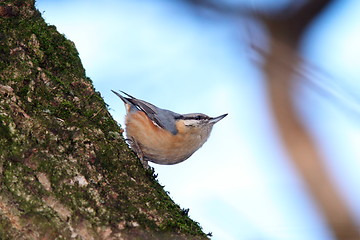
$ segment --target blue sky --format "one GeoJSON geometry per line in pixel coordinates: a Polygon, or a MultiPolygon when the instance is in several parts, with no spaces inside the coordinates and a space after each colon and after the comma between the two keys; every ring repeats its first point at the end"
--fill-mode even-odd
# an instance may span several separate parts
{"type": "MultiPolygon", "coordinates": [[[[125,112],[122,102],[109,90],[123,90],[134,96],[178,113],[202,112],[211,116],[229,113],[227,117],[216,124],[208,142],[187,161],[173,166],[152,165],[157,173],[160,182],[181,207],[190,209],[190,216],[201,224],[205,232],[213,232],[213,240],[250,240],[254,239],[273,240],[332,240],[303,183],[288,160],[287,154],[283,149],[268,107],[263,75],[255,63],[258,58],[248,49],[245,23],[240,19],[200,14],[178,1],[107,0],[103,1],[67,0],[48,1],[38,0],[36,4],[48,23],[56,26],[58,30],[75,43],[87,73],[110,107],[110,113],[122,125],[125,112]]],[[[360,178],[358,173],[360,152],[359,146],[360,136],[358,103],[360,68],[360,30],[359,23],[360,1],[345,0],[331,6],[317,21],[309,31],[303,42],[303,57],[319,70],[314,71],[316,84],[324,85],[331,97],[324,97],[308,85],[301,86],[296,99],[297,106],[325,155],[329,167],[355,215],[360,221],[360,192],[353,189],[360,189],[360,178]]]]}

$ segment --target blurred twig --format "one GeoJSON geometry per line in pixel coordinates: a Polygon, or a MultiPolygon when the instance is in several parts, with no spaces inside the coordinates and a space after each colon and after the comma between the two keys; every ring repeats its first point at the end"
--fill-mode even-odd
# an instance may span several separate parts
{"type": "Polygon", "coordinates": [[[309,63],[305,63],[305,64],[298,72],[303,78],[304,82],[317,92],[318,94],[331,100],[331,102],[338,106],[338,109],[344,111],[347,115],[351,117],[355,120],[357,124],[359,123],[360,111],[360,100],[359,96],[355,93],[351,87],[346,85],[345,79],[338,79],[319,68],[313,65],[309,65],[309,63]]]}

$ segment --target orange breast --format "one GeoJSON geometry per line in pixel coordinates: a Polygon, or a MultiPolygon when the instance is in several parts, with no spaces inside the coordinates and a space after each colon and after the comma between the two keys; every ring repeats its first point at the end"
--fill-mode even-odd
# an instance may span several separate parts
{"type": "Polygon", "coordinates": [[[202,140],[200,135],[195,132],[186,135],[182,128],[178,127],[179,131],[176,135],[174,135],[156,125],[147,117],[145,113],[139,111],[134,113],[129,113],[126,117],[126,129],[127,137],[136,141],[145,157],[150,161],[160,164],[174,164],[183,161],[192,155],[206,140],[202,140]]]}

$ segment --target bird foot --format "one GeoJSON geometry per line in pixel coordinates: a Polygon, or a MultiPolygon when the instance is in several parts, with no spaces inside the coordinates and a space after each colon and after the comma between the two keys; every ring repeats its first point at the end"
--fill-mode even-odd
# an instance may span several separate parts
{"type": "Polygon", "coordinates": [[[144,156],[142,151],[138,143],[133,139],[125,139],[125,141],[129,141],[130,142],[130,146],[132,149],[137,155],[145,169],[149,169],[149,165],[147,160],[144,159],[144,156]]]}

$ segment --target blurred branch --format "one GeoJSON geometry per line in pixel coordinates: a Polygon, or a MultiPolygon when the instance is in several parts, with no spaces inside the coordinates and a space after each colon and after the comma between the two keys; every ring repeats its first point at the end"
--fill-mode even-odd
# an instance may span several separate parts
{"type": "Polygon", "coordinates": [[[332,1],[327,0],[319,0],[315,1],[309,1],[298,11],[292,15],[284,19],[281,15],[263,18],[263,22],[267,27],[270,33],[270,52],[265,56],[266,60],[264,68],[268,81],[268,91],[273,112],[278,124],[279,131],[283,139],[285,146],[289,153],[295,165],[305,181],[313,197],[324,214],[325,218],[335,235],[337,239],[354,239],[360,236],[356,225],[346,204],[337,190],[333,182],[326,169],[323,158],[319,152],[318,148],[298,115],[292,103],[296,81],[295,69],[299,68],[301,62],[298,56],[298,45],[307,27],[332,1]],[[278,58],[287,64],[279,64],[278,58]]]}
{"type": "Polygon", "coordinates": [[[360,237],[357,225],[351,214],[349,209],[345,202],[342,198],[326,169],[323,158],[319,152],[318,148],[302,121],[293,104],[293,98],[299,77],[295,74],[301,70],[302,63],[298,55],[298,45],[303,36],[306,29],[323,10],[333,2],[329,0],[312,0],[306,1],[303,5],[291,3],[282,9],[282,11],[258,13],[245,8],[232,6],[209,0],[184,0],[187,2],[199,6],[210,8],[221,13],[232,14],[238,14],[244,16],[253,16],[260,20],[267,28],[269,32],[269,40],[270,50],[266,52],[258,48],[259,53],[266,59],[263,67],[267,77],[268,93],[274,116],[277,122],[279,132],[283,140],[285,146],[291,158],[299,173],[307,184],[309,190],[337,239],[359,239],[360,237]]]}
{"type": "Polygon", "coordinates": [[[357,239],[358,233],[356,224],[352,217],[350,212],[343,199],[342,199],[326,169],[323,158],[319,152],[318,148],[294,108],[292,101],[294,86],[296,81],[294,77],[294,69],[299,65],[299,59],[295,50],[279,41],[272,41],[272,48],[264,67],[268,81],[268,91],[270,99],[270,103],[281,135],[285,146],[299,173],[307,184],[309,190],[337,239],[357,239]],[[279,57],[286,60],[287,66],[278,62],[279,57]]]}
{"type": "Polygon", "coordinates": [[[278,124],[279,131],[283,139],[286,148],[299,172],[302,176],[308,187],[313,197],[324,214],[325,218],[337,239],[355,239],[359,237],[359,233],[355,222],[345,202],[337,190],[331,178],[326,169],[323,158],[319,152],[318,148],[297,113],[292,103],[297,78],[295,72],[301,66],[301,61],[298,55],[298,45],[307,27],[331,2],[326,0],[320,0],[316,1],[309,1],[298,11],[285,19],[280,16],[274,16],[263,18],[263,22],[267,27],[270,33],[270,52],[265,56],[266,60],[264,68],[268,81],[268,91],[273,112],[278,124]],[[278,64],[280,58],[285,64],[278,64]]]}

